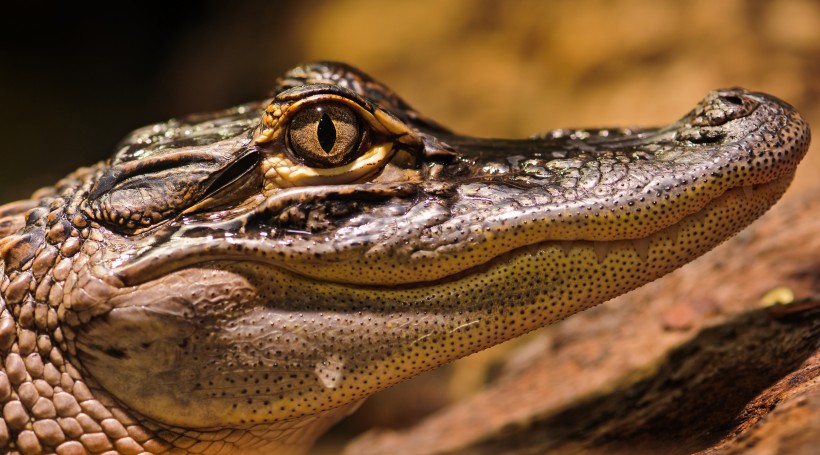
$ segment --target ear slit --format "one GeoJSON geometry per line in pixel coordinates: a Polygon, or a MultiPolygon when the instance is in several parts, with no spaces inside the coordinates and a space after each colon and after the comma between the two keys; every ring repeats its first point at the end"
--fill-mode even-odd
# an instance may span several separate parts
{"type": "Polygon", "coordinates": [[[235,161],[220,172],[203,196],[203,199],[209,197],[215,193],[229,186],[249,173],[259,164],[259,150],[254,147],[249,149],[242,157],[235,161]]]}

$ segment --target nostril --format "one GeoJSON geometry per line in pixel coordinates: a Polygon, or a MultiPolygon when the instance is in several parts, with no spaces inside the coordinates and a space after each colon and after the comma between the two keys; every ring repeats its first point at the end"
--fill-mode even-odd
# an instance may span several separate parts
{"type": "Polygon", "coordinates": [[[727,102],[736,105],[741,105],[743,104],[743,100],[741,97],[733,95],[732,95],[721,97],[727,102]]]}

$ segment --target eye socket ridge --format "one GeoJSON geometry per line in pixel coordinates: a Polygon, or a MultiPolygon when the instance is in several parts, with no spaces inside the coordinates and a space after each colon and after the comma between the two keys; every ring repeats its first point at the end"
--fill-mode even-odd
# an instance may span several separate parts
{"type": "Polygon", "coordinates": [[[286,128],[286,141],[287,149],[295,160],[311,167],[320,168],[329,168],[341,166],[350,163],[359,156],[368,135],[361,118],[354,110],[342,103],[333,101],[322,101],[302,106],[291,118],[286,128]]]}

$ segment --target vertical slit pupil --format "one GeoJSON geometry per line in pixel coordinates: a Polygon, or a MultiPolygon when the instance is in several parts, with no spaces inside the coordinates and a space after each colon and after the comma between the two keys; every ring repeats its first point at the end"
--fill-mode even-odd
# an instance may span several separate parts
{"type": "Polygon", "coordinates": [[[318,123],[317,131],[317,135],[319,143],[322,148],[326,153],[330,153],[336,141],[337,132],[332,120],[326,113],[323,113],[318,123]]]}

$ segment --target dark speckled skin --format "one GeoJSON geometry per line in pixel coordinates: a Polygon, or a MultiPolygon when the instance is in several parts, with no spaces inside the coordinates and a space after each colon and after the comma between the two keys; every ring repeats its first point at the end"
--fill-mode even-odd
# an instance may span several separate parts
{"type": "Polygon", "coordinates": [[[459,136],[417,113],[384,86],[342,63],[317,63],[295,68],[279,81],[270,99],[227,110],[148,126],[128,135],[109,161],[81,170],[26,200],[0,207],[0,439],[0,446],[19,453],[141,453],[301,453],[328,427],[370,394],[416,374],[578,312],[655,279],[706,252],[762,214],[785,190],[809,143],[809,127],[790,106],[770,96],[738,89],[714,91],[678,122],[659,129],[557,130],[522,140],[489,140],[459,136]],[[324,104],[342,105],[354,112],[362,132],[352,163],[325,169],[309,168],[289,145],[288,127],[295,113],[324,104]]]}

